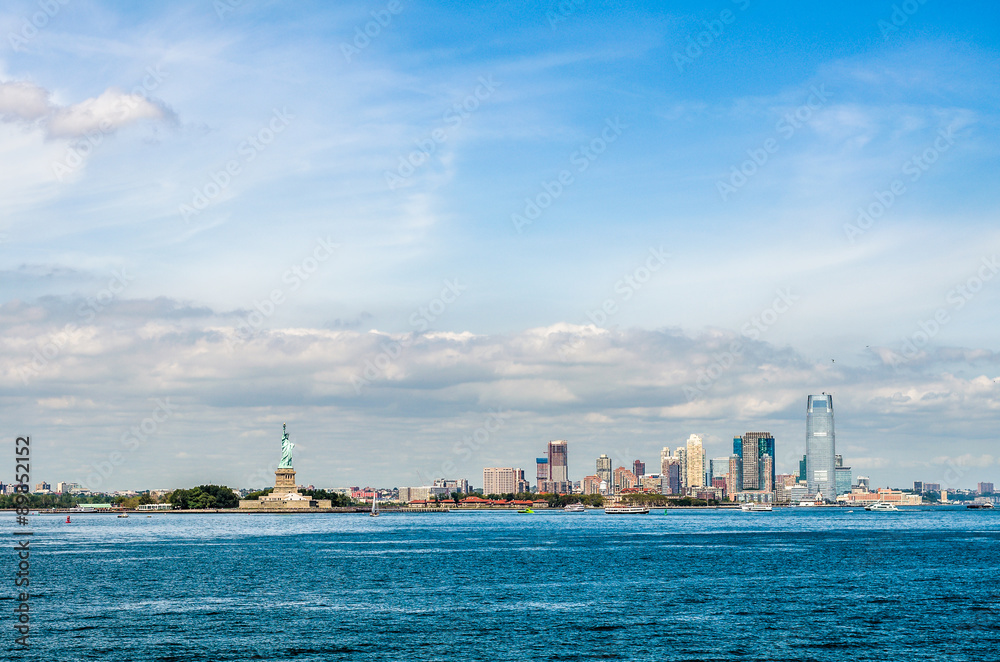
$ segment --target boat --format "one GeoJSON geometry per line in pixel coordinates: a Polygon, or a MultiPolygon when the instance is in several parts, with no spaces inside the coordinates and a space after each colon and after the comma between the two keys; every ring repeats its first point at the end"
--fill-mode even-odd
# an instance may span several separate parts
{"type": "Polygon", "coordinates": [[[570,504],[564,507],[564,512],[579,513],[583,513],[587,511],[584,505],[579,503],[573,503],[575,504],[570,504]]]}
{"type": "Polygon", "coordinates": [[[995,506],[990,502],[974,502],[966,505],[966,509],[991,509],[995,506]]]}
{"type": "Polygon", "coordinates": [[[122,512],[117,515],[118,518],[127,518],[130,516],[127,514],[128,513],[122,512]]]}
{"type": "Polygon", "coordinates": [[[526,509],[521,509],[517,511],[520,514],[535,514],[535,511],[530,508],[524,508],[526,509]]]}
{"type": "Polygon", "coordinates": [[[741,510],[745,512],[770,512],[774,509],[770,504],[762,503],[745,503],[741,505],[741,510]]]}
{"type": "Polygon", "coordinates": [[[609,506],[604,508],[605,514],[649,514],[649,508],[642,506],[609,506]]]}
{"type": "Polygon", "coordinates": [[[865,507],[865,511],[876,512],[897,512],[900,510],[894,505],[889,503],[883,502],[876,502],[865,507]]]}
{"type": "Polygon", "coordinates": [[[378,517],[380,514],[377,507],[377,494],[373,494],[373,499],[371,512],[369,514],[370,517],[378,517]]]}

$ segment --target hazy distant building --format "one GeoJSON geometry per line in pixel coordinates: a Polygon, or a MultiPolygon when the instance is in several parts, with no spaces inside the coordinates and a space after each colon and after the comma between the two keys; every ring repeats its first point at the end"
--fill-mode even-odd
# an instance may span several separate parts
{"type": "Polygon", "coordinates": [[[870,478],[866,476],[858,476],[857,479],[856,487],[865,491],[870,491],[870,478]]]}
{"type": "MultiPolygon", "coordinates": [[[[483,468],[483,494],[498,494],[515,493],[518,477],[517,470],[513,468],[483,468]]],[[[523,470],[521,474],[523,477],[523,470]]]]}
{"type": "Polygon", "coordinates": [[[642,478],[645,474],[645,463],[638,459],[633,462],[633,472],[637,478],[642,478]]]}
{"type": "Polygon", "coordinates": [[[914,481],[913,486],[913,492],[917,494],[923,494],[923,481],[914,481]]]}
{"type": "Polygon", "coordinates": [[[705,477],[705,453],[701,436],[695,434],[691,434],[686,443],[686,458],[687,488],[704,487],[705,477]]]}
{"type": "Polygon", "coordinates": [[[673,460],[670,449],[667,447],[663,447],[661,451],[660,458],[660,474],[664,476],[667,472],[666,466],[667,467],[669,462],[673,460]]]}
{"type": "Polygon", "coordinates": [[[807,410],[806,431],[807,481],[809,492],[813,494],[822,493],[824,498],[833,501],[836,497],[834,412],[832,395],[807,395],[807,410]]]}
{"type": "Polygon", "coordinates": [[[991,482],[980,482],[977,486],[977,493],[980,495],[989,495],[993,494],[994,490],[994,484],[991,482]]]}
{"type": "Polygon", "coordinates": [[[938,483],[928,483],[924,482],[923,485],[923,493],[933,492],[937,492],[937,493],[941,492],[941,485],[938,483]]]}
{"type": "Polygon", "coordinates": [[[455,480],[449,479],[435,479],[432,484],[437,487],[443,487],[448,488],[449,494],[452,492],[458,492],[466,495],[469,491],[468,481],[465,479],[459,479],[455,480]]]}
{"type": "Polygon", "coordinates": [[[807,482],[807,473],[806,469],[807,463],[807,456],[803,455],[799,462],[799,467],[798,480],[801,482],[807,482]]]}
{"type": "Polygon", "coordinates": [[[399,502],[408,502],[420,500],[425,501],[433,500],[436,496],[440,499],[446,499],[450,494],[449,488],[441,486],[420,486],[418,487],[401,487],[397,488],[398,498],[399,502]]]}
{"type": "Polygon", "coordinates": [[[835,468],[839,468],[843,467],[843,456],[839,454],[835,454],[835,468]]]}
{"type": "Polygon", "coordinates": [[[568,481],[568,456],[567,441],[562,440],[549,441],[548,448],[549,480],[560,482],[568,481]]]}
{"type": "Polygon", "coordinates": [[[597,460],[596,465],[596,474],[600,480],[605,482],[610,485],[612,482],[612,461],[606,454],[602,454],[597,460]]]}

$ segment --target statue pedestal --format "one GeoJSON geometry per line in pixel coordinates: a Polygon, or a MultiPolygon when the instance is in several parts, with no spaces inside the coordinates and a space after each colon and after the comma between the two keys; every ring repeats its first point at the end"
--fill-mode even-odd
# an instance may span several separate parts
{"type": "Polygon", "coordinates": [[[276,477],[274,493],[298,493],[298,487],[295,481],[295,476],[296,472],[292,467],[286,468],[278,468],[275,472],[276,477]]]}
{"type": "Polygon", "coordinates": [[[262,496],[255,500],[241,500],[238,506],[242,509],[287,510],[308,510],[314,508],[328,509],[332,507],[331,500],[318,500],[299,494],[299,489],[295,481],[295,470],[289,466],[288,468],[278,468],[275,472],[275,487],[271,494],[262,496]]]}

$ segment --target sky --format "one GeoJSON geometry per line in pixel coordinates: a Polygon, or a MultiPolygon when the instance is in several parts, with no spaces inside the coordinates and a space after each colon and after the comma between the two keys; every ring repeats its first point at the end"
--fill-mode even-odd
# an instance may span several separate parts
{"type": "Polygon", "coordinates": [[[288,423],[299,483],[321,487],[422,485],[434,478],[465,478],[481,486],[483,466],[532,467],[551,439],[568,439],[570,478],[593,474],[597,455],[657,467],[660,450],[702,434],[709,458],[729,455],[733,437],[752,430],[775,434],[778,472],[794,472],[805,449],[805,396],[833,392],[838,454],[874,485],[908,486],[915,479],[960,489],[1000,478],[1000,261],[1000,12],[994,3],[893,2],[763,3],[756,0],[661,3],[574,2],[498,3],[485,10],[458,2],[273,2],[240,0],[128,4],[74,0],[4,2],[0,18],[0,416],[5,437],[32,436],[32,481],[74,481],[96,490],[270,485],[280,454],[281,424],[288,423]]]}

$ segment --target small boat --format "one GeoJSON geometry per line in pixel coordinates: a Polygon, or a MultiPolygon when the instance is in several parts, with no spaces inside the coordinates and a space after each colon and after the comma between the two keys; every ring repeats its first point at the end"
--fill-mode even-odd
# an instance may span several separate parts
{"type": "Polygon", "coordinates": [[[883,502],[878,502],[869,505],[865,507],[865,510],[871,512],[897,512],[900,510],[894,505],[889,503],[883,502]]]}
{"type": "Polygon", "coordinates": [[[369,514],[370,517],[378,517],[379,515],[377,504],[377,493],[373,497],[372,508],[369,514]]]}
{"type": "Polygon", "coordinates": [[[745,503],[741,505],[741,510],[744,512],[771,512],[773,509],[772,505],[765,503],[745,503]]]}
{"type": "Polygon", "coordinates": [[[604,508],[605,514],[649,514],[649,508],[642,506],[609,506],[604,508]]]}
{"type": "Polygon", "coordinates": [[[524,508],[526,509],[521,509],[517,511],[520,514],[535,514],[535,511],[530,508],[524,508]]]}
{"type": "Polygon", "coordinates": [[[990,502],[974,502],[966,505],[966,509],[991,509],[995,506],[990,502]]]}
{"type": "Polygon", "coordinates": [[[123,512],[122,512],[117,515],[117,518],[128,518],[129,516],[127,513],[123,512]]]}
{"type": "Polygon", "coordinates": [[[564,507],[564,512],[579,513],[583,513],[587,511],[584,505],[579,503],[573,503],[575,504],[570,504],[564,507]]]}

